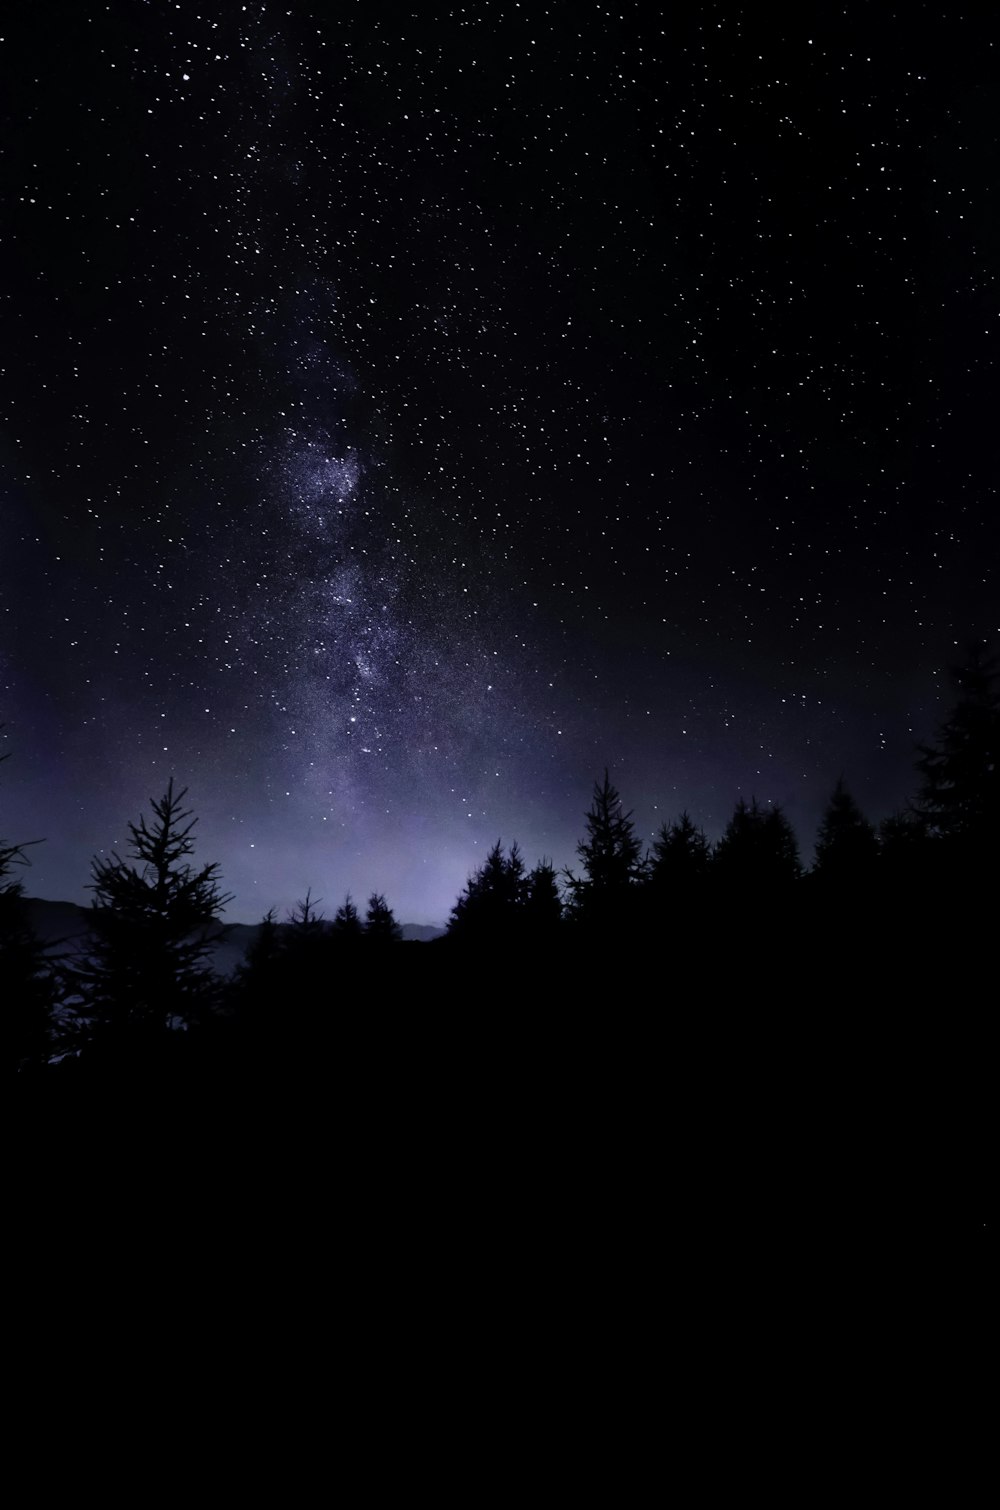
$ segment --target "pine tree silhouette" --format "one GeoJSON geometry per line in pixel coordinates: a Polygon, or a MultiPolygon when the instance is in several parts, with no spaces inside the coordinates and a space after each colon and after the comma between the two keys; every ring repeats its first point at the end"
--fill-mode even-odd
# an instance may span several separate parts
{"type": "Polygon", "coordinates": [[[162,799],[151,801],[155,821],[148,825],[144,815],[129,827],[131,865],[116,854],[92,862],[94,897],[89,936],[75,964],[73,976],[78,1019],[89,1042],[116,1048],[132,1047],[161,1038],[171,1027],[196,1024],[219,1001],[219,984],[207,962],[213,947],[226,933],[219,917],[232,896],[220,891],[217,863],[194,869],[186,860],[194,851],[192,832],[196,822],[182,807],[187,788],[175,794],[172,778],[162,799]]]}
{"type": "Polygon", "coordinates": [[[828,803],[819,827],[815,849],[814,874],[819,878],[840,888],[851,886],[866,886],[872,881],[878,856],[878,843],[874,827],[864,816],[841,776],[838,780],[828,803]]]}
{"type": "Polygon", "coordinates": [[[916,767],[923,781],[913,808],[931,838],[941,840],[960,863],[979,867],[988,859],[994,864],[1000,845],[1000,668],[983,643],[972,645],[963,664],[952,669],[952,678],[959,695],[951,714],[940,726],[935,745],[921,745],[916,767]]]}
{"type": "Polygon", "coordinates": [[[603,926],[623,926],[629,905],[635,902],[632,890],[645,877],[645,866],[641,856],[642,845],[636,834],[631,812],[624,813],[619,793],[611,783],[606,768],[603,783],[595,783],[591,808],[585,816],[587,837],[576,845],[585,875],[578,877],[569,869],[564,876],[570,892],[571,912],[577,921],[588,919],[603,926]]]}
{"type": "Polygon", "coordinates": [[[801,870],[795,833],[780,807],[761,808],[754,796],[749,806],[743,798],[738,800],[731,818],[712,855],[712,876],[727,888],[741,892],[745,901],[786,888],[799,877],[801,870]]]}
{"type": "Polygon", "coordinates": [[[527,935],[537,942],[551,941],[559,934],[563,918],[563,907],[559,889],[557,873],[549,860],[543,859],[532,870],[527,878],[524,909],[524,924],[527,935]]]}
{"type": "Polygon", "coordinates": [[[392,909],[388,906],[385,896],[379,893],[374,893],[369,897],[365,923],[365,937],[370,944],[383,945],[397,942],[402,939],[402,931],[397,923],[392,909]]]}
{"type": "Polygon", "coordinates": [[[322,899],[312,899],[310,887],[303,899],[298,900],[289,914],[286,929],[279,942],[281,954],[290,975],[304,982],[312,973],[324,970],[328,961],[330,926],[318,908],[322,899]]]}
{"type": "Polygon", "coordinates": [[[340,943],[356,944],[360,942],[364,934],[364,929],[356,906],[352,900],[351,894],[348,893],[343,904],[338,908],[332,924],[331,935],[340,943]]]}
{"type": "Polygon", "coordinates": [[[653,889],[668,892],[674,897],[689,895],[704,882],[708,874],[711,855],[710,847],[703,831],[695,826],[688,812],[684,810],[676,822],[668,826],[665,822],[654,840],[649,875],[653,889]]]}
{"type": "Polygon", "coordinates": [[[486,942],[499,940],[520,930],[527,889],[524,862],[516,840],[507,855],[503,854],[502,841],[498,840],[490,851],[484,864],[472,874],[452,909],[447,930],[449,937],[486,942]]]}
{"type": "Polygon", "coordinates": [[[247,951],[246,962],[251,969],[269,971],[281,953],[281,941],[276,916],[276,911],[273,906],[264,914],[258,927],[257,933],[247,951]]]}
{"type": "Polygon", "coordinates": [[[317,910],[322,899],[311,899],[311,887],[303,898],[297,901],[288,918],[288,923],[293,932],[305,938],[314,938],[322,936],[326,929],[325,918],[317,910]]]}

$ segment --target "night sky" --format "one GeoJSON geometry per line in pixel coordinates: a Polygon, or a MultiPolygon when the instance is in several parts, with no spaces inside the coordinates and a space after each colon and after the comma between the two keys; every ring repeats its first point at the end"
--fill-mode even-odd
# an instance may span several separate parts
{"type": "Polygon", "coordinates": [[[801,8],[507,3],[282,5],[25,0],[5,10],[0,630],[0,833],[9,841],[44,837],[25,882],[30,894],[84,902],[92,855],[128,845],[125,827],[175,775],[199,818],[197,859],[220,861],[233,921],[286,910],[311,886],[330,916],[345,894],[383,890],[402,921],[442,922],[465,878],[498,837],[568,864],[605,764],[645,836],[685,807],[716,838],[740,795],[786,806],[808,862],[819,814],[841,772],[873,820],[913,793],[913,750],[952,704],[946,667],[972,635],[998,635],[997,417],[997,33],[989,7],[861,4],[801,8]]]}

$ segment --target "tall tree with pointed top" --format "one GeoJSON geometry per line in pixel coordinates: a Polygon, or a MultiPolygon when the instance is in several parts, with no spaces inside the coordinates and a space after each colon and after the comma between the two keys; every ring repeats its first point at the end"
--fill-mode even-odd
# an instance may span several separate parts
{"type": "Polygon", "coordinates": [[[384,895],[379,893],[372,893],[368,901],[364,930],[366,939],[370,944],[383,945],[399,942],[402,938],[402,931],[395,919],[393,911],[389,906],[384,895]]]}
{"type": "Polygon", "coordinates": [[[94,893],[89,935],[75,964],[73,983],[79,1002],[77,1014],[87,1040],[122,1046],[156,1038],[179,1024],[194,1025],[218,1000],[219,984],[208,963],[212,948],[226,932],[219,919],[231,896],[220,891],[217,863],[194,868],[187,859],[193,852],[195,819],[182,807],[187,788],[175,793],[172,778],[163,797],[152,800],[153,820],[129,824],[131,864],[117,854],[93,861],[91,889],[94,893]]]}
{"type": "Polygon", "coordinates": [[[550,860],[544,858],[532,869],[527,878],[524,912],[525,933],[537,942],[554,939],[559,933],[563,919],[563,907],[558,884],[557,874],[550,860]]]}
{"type": "Polygon", "coordinates": [[[731,891],[739,891],[747,901],[786,888],[801,875],[797,841],[792,827],[780,806],[761,807],[754,796],[749,806],[743,798],[739,799],[725,831],[715,847],[712,858],[712,877],[731,891]]]}
{"type": "Polygon", "coordinates": [[[641,842],[636,834],[631,811],[625,813],[619,792],[610,782],[609,773],[606,768],[603,781],[595,783],[591,807],[585,817],[587,835],[577,846],[577,853],[582,863],[584,875],[578,878],[571,870],[565,873],[570,892],[572,912],[579,920],[588,917],[617,926],[622,923],[627,907],[634,899],[631,892],[645,876],[641,842]]]}
{"type": "Polygon", "coordinates": [[[677,821],[667,826],[665,822],[654,840],[649,874],[650,884],[654,891],[679,896],[691,893],[703,883],[708,873],[711,851],[704,832],[696,827],[688,812],[684,810],[677,821]]]}
{"type": "Polygon", "coordinates": [[[990,656],[984,643],[973,644],[962,664],[952,668],[952,677],[958,696],[950,715],[940,726],[935,744],[918,746],[917,770],[923,780],[913,807],[930,837],[945,842],[949,851],[965,863],[979,864],[988,855],[995,864],[1000,845],[1000,666],[995,656],[990,656]]]}
{"type": "Polygon", "coordinates": [[[852,885],[866,885],[872,880],[878,855],[878,844],[874,827],[865,817],[841,775],[829,800],[819,827],[815,849],[814,874],[825,882],[841,887],[852,885]]]}
{"type": "Polygon", "coordinates": [[[336,911],[331,930],[331,937],[342,943],[359,943],[363,936],[364,929],[358,910],[352,899],[351,893],[347,893],[345,900],[336,911]]]}
{"type": "Polygon", "coordinates": [[[511,846],[508,854],[504,854],[502,842],[499,838],[482,865],[472,873],[452,910],[447,930],[449,937],[481,941],[498,940],[520,931],[526,896],[526,882],[524,861],[516,840],[511,846]]]}

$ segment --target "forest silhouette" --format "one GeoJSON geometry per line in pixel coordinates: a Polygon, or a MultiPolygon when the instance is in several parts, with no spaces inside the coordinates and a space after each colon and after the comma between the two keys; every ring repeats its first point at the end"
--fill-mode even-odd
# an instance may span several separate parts
{"type": "MultiPolygon", "coordinates": [[[[954,670],[955,704],[931,742],[916,747],[914,796],[877,825],[863,814],[842,775],[828,798],[809,869],[782,808],[739,798],[721,837],[712,845],[686,810],[661,827],[647,852],[607,769],[595,783],[574,867],[560,874],[544,857],[530,869],[517,843],[498,840],[456,898],[444,936],[429,943],[404,942],[388,899],[374,892],[360,908],[349,894],[328,919],[310,891],[282,921],[272,911],[261,922],[243,961],[228,978],[211,967],[227,901],[215,863],[194,863],[196,821],[173,784],[129,827],[128,853],[93,860],[88,933],[55,947],[31,933],[23,883],[28,844],[0,840],[0,986],[10,1068],[21,1083],[56,1097],[97,1086],[242,1087],[267,1098],[320,1096],[353,1065],[383,1076],[428,1114],[433,1092],[475,1096],[477,1086],[538,1076],[537,1098],[592,1097],[643,1137],[640,1120],[665,1099],[689,1109],[703,1143],[714,1136],[697,1108],[726,1106],[725,1125],[748,1118],[757,1131],[782,1107],[774,1136],[793,1136],[807,1100],[818,1097],[851,1140],[887,1106],[912,1106],[914,1124],[941,1128],[946,1102],[968,1148],[967,1171],[979,1168],[989,1104],[986,1045],[995,1012],[996,865],[1000,847],[1000,669],[980,645],[954,670]]],[[[879,1164],[873,1186],[898,1189],[901,1174],[879,1164]]],[[[929,1147],[923,1169],[943,1171],[929,1147]]]]}

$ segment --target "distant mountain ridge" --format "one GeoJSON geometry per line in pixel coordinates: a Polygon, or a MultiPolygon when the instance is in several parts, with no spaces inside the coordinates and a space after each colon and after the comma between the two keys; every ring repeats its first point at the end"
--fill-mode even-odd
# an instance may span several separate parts
{"type": "MultiPolygon", "coordinates": [[[[92,909],[78,904],[27,897],[25,903],[29,922],[38,939],[50,950],[61,944],[71,945],[89,931],[92,909]]],[[[212,961],[214,969],[221,975],[231,975],[244,960],[247,951],[257,937],[260,926],[234,923],[226,925],[227,933],[213,951],[212,961]]],[[[443,935],[445,930],[431,925],[403,924],[402,929],[404,941],[428,942],[443,935]]],[[[285,927],[288,923],[279,923],[279,927],[285,927]]]]}

